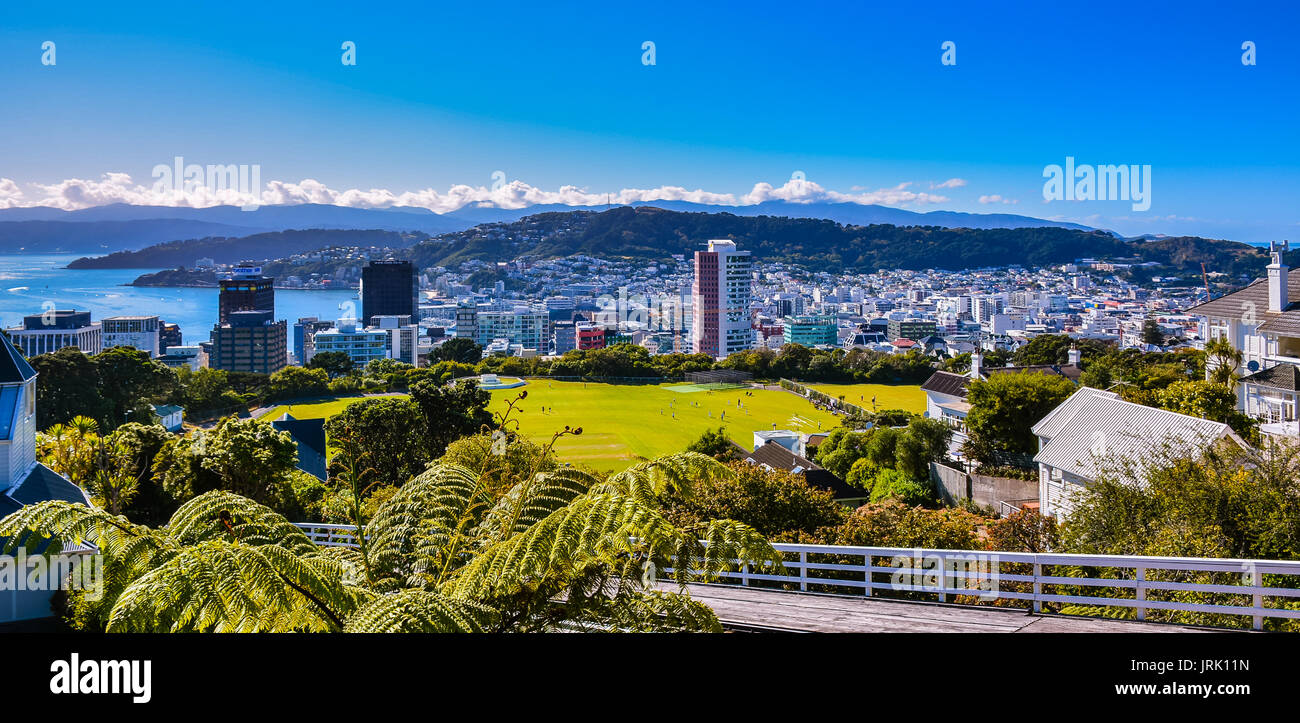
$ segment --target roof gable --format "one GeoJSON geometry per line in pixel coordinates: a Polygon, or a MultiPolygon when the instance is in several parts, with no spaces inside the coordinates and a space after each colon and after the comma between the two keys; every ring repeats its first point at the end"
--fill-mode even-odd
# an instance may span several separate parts
{"type": "Polygon", "coordinates": [[[23,355],[14,345],[7,335],[0,333],[0,384],[22,383],[34,378],[37,374],[23,355]]]}
{"type": "Polygon", "coordinates": [[[967,389],[971,380],[969,376],[942,371],[936,371],[920,386],[923,391],[965,398],[967,394],[967,389]]]}

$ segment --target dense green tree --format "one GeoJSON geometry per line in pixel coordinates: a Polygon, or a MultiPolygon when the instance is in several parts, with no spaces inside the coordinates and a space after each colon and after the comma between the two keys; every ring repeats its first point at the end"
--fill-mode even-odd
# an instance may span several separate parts
{"type": "Polygon", "coordinates": [[[927,509],[923,507],[906,505],[896,499],[865,505],[859,508],[841,525],[824,529],[813,535],[804,537],[800,541],[839,545],[942,549],[980,549],[980,530],[989,520],[958,508],[927,509]]]}
{"type": "Polygon", "coordinates": [[[108,435],[101,435],[98,423],[89,417],[77,416],[66,424],[55,424],[38,436],[37,455],[41,462],[85,490],[96,505],[113,515],[122,515],[138,491],[138,481],[134,473],[131,453],[120,440],[108,435]]]}
{"type": "Polygon", "coordinates": [[[1067,379],[1055,375],[1032,373],[997,373],[982,381],[972,381],[968,388],[967,401],[972,405],[967,417],[968,439],[964,452],[977,461],[990,464],[1000,464],[1030,455],[1037,450],[1037,442],[1031,430],[1034,425],[1075,391],[1075,386],[1067,379]]]}
{"type": "Polygon", "coordinates": [[[152,360],[147,352],[128,347],[112,347],[93,357],[98,374],[99,392],[108,404],[108,422],[110,428],[115,428],[128,421],[152,422],[150,403],[163,400],[175,390],[177,382],[175,372],[167,366],[152,360]]]}
{"type": "Polygon", "coordinates": [[[1075,346],[1080,352],[1081,361],[1085,363],[1089,360],[1107,352],[1109,348],[1104,342],[1092,339],[1075,339],[1066,335],[1045,334],[1036,336],[1014,353],[1013,358],[1016,366],[1045,365],[1061,365],[1067,363],[1070,349],[1075,346]]]}
{"type": "Polygon", "coordinates": [[[899,469],[885,468],[876,475],[871,488],[870,501],[874,503],[895,500],[909,506],[937,506],[937,498],[933,486],[928,479],[914,477],[899,469]]]}
{"type": "Polygon", "coordinates": [[[424,418],[425,449],[432,459],[440,457],[450,443],[462,437],[477,433],[483,428],[493,426],[493,418],[487,407],[491,400],[490,394],[480,388],[476,382],[471,380],[440,386],[427,379],[415,383],[411,388],[411,398],[418,407],[424,418]]]}
{"type": "Polygon", "coordinates": [[[1155,405],[1172,411],[1228,424],[1240,435],[1251,436],[1258,423],[1237,409],[1237,394],[1227,385],[1205,380],[1175,381],[1154,394],[1155,405]]]}
{"type": "Polygon", "coordinates": [[[292,495],[288,487],[289,477],[297,462],[297,445],[289,433],[275,430],[270,423],[254,419],[242,420],[227,416],[212,429],[196,431],[189,436],[170,440],[159,453],[154,464],[154,474],[173,498],[182,501],[211,490],[224,490],[274,507],[288,501],[292,495]]]}
{"type": "Polygon", "coordinates": [[[37,425],[38,429],[46,429],[55,424],[68,423],[76,416],[85,416],[100,422],[106,421],[110,413],[110,402],[100,395],[98,370],[93,359],[74,347],[66,347],[55,352],[36,356],[29,360],[37,374],[37,425]]]}
{"type": "Polygon", "coordinates": [[[803,476],[779,471],[771,471],[741,463],[733,463],[729,466],[734,474],[701,479],[692,484],[687,492],[670,494],[666,499],[668,518],[681,526],[697,524],[705,520],[723,517],[748,524],[769,539],[793,533],[811,533],[821,528],[840,524],[848,516],[844,506],[835,501],[831,492],[808,485],[803,476]]]}
{"type": "Polygon", "coordinates": [[[1165,335],[1160,329],[1158,322],[1154,319],[1148,319],[1144,321],[1142,329],[1142,338],[1144,343],[1160,346],[1163,346],[1165,342],[1165,335]]]}
{"type": "Polygon", "coordinates": [[[310,369],[320,369],[326,371],[330,378],[333,379],[350,374],[353,370],[354,366],[352,359],[343,351],[327,351],[314,354],[306,366],[310,369]]]}
{"type": "Polygon", "coordinates": [[[725,425],[716,430],[706,429],[699,438],[689,444],[685,451],[699,453],[724,462],[736,461],[740,457],[738,449],[725,433],[725,425]]]}
{"type": "Polygon", "coordinates": [[[897,442],[895,448],[895,468],[914,479],[928,479],[930,463],[944,460],[948,455],[948,447],[953,434],[953,428],[938,419],[915,418],[907,427],[897,442]]]}
{"type": "Polygon", "coordinates": [[[329,374],[323,369],[288,366],[270,375],[270,398],[278,400],[313,397],[326,395],[329,391],[329,374]]]}
{"type": "Polygon", "coordinates": [[[137,494],[126,507],[125,514],[132,521],[139,524],[154,525],[164,523],[176,509],[177,503],[153,475],[153,461],[173,435],[157,423],[145,424],[131,422],[118,427],[110,436],[122,445],[128,460],[127,468],[129,473],[137,482],[137,494]]]}
{"type": "Polygon", "coordinates": [[[454,362],[465,364],[477,364],[482,358],[483,348],[471,339],[464,337],[456,337],[447,340],[434,351],[435,360],[454,362]]]}
{"type": "Polygon", "coordinates": [[[382,485],[400,485],[423,470],[431,458],[426,446],[425,419],[419,406],[409,398],[393,397],[383,397],[362,400],[349,405],[341,412],[326,421],[325,430],[330,439],[349,438],[359,446],[367,467],[374,470],[374,481],[382,485]]]}

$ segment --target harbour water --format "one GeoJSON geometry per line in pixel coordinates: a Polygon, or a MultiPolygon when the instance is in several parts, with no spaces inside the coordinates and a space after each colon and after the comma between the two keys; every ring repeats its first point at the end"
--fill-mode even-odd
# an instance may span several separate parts
{"type": "MultiPolygon", "coordinates": [[[[183,288],[135,287],[127,285],[138,276],[158,269],[71,270],[64,267],[79,256],[74,254],[25,255],[0,254],[0,324],[6,327],[20,325],[24,315],[41,313],[48,301],[59,309],[91,310],[93,321],[116,315],[158,315],[165,321],[181,326],[184,343],[193,344],[207,340],[218,313],[218,291],[214,288],[183,288]]],[[[359,307],[355,290],[298,290],[276,289],[276,318],[288,320],[291,333],[293,323],[300,317],[314,316],[324,319],[337,319],[349,302],[359,307]]]]}

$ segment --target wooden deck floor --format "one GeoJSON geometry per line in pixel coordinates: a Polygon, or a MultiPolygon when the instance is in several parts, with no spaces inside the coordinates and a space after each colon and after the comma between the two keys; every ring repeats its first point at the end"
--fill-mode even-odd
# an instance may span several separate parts
{"type": "Polygon", "coordinates": [[[921,632],[1031,633],[1039,632],[1131,633],[1212,632],[1207,630],[1173,625],[1069,616],[1031,614],[1022,609],[890,600],[766,590],[725,585],[688,585],[689,595],[709,605],[725,625],[733,629],[842,633],[921,632]]]}

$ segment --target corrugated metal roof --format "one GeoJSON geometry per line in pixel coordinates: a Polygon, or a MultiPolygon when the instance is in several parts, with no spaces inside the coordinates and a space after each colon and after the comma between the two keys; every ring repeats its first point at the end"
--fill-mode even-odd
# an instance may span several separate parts
{"type": "Polygon", "coordinates": [[[1198,452],[1224,436],[1234,436],[1229,425],[1124,401],[1109,393],[1074,395],[1061,405],[1073,402],[1073,412],[1051,419],[1057,410],[1037,426],[1034,433],[1053,431],[1055,435],[1038,435],[1046,439],[1034,461],[1092,480],[1111,463],[1122,460],[1136,464],[1139,469],[1147,463],[1198,452]]]}
{"type": "Polygon", "coordinates": [[[1031,430],[1036,436],[1048,438],[1055,437],[1063,426],[1070,420],[1077,411],[1093,397],[1101,397],[1113,399],[1119,398],[1117,393],[1097,389],[1089,387],[1082,387],[1064,401],[1033,426],[1031,430]]]}

